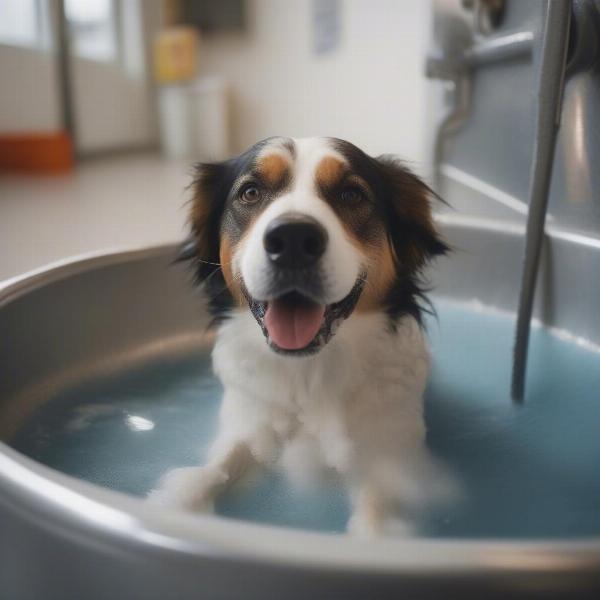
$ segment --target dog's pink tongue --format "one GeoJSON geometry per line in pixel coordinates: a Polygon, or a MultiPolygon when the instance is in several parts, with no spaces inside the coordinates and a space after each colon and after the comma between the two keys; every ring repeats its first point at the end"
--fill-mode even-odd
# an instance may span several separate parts
{"type": "Polygon", "coordinates": [[[308,346],[317,334],[323,321],[325,306],[314,303],[290,304],[279,300],[269,301],[264,320],[270,338],[279,348],[287,350],[298,350],[308,346]]]}

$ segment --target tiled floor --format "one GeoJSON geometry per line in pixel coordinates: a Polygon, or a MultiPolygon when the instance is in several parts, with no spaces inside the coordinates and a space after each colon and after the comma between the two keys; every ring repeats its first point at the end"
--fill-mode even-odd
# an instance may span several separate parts
{"type": "Polygon", "coordinates": [[[82,163],[71,176],[55,177],[31,177],[0,175],[0,281],[65,257],[102,249],[139,247],[148,244],[177,241],[183,236],[186,213],[185,202],[189,195],[185,189],[190,180],[190,169],[188,165],[167,162],[154,155],[138,155],[97,159],[82,163]]]}

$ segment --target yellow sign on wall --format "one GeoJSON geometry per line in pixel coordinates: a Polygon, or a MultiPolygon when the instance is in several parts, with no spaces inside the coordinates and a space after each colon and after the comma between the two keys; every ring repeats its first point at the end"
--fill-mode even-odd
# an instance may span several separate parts
{"type": "Polygon", "coordinates": [[[198,45],[199,39],[198,32],[194,27],[178,26],[166,29],[158,35],[154,45],[155,77],[159,83],[170,83],[188,81],[195,78],[198,72],[198,45]]]}

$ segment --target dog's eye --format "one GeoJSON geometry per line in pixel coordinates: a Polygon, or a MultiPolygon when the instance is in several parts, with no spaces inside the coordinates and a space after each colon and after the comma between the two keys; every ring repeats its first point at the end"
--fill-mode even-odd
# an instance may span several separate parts
{"type": "Polygon", "coordinates": [[[260,190],[257,186],[253,184],[249,184],[242,189],[239,197],[242,203],[250,205],[258,202],[261,198],[260,190]]]}
{"type": "Polygon", "coordinates": [[[362,189],[356,186],[351,186],[343,189],[341,193],[341,200],[347,205],[356,205],[362,202],[365,198],[365,194],[362,189]]]}

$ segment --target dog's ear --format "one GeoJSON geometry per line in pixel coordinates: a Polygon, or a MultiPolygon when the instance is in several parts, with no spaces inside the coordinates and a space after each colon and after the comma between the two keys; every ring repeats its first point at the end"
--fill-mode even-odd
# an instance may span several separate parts
{"type": "Polygon", "coordinates": [[[436,256],[446,254],[450,249],[437,232],[432,216],[431,200],[439,197],[418,177],[394,157],[385,155],[377,158],[378,165],[385,181],[386,207],[388,211],[387,220],[389,225],[388,234],[400,267],[413,271],[418,271],[430,260],[436,256]]]}
{"type": "Polygon", "coordinates": [[[196,275],[199,282],[204,281],[220,268],[219,249],[220,223],[229,190],[230,167],[228,162],[219,163],[201,163],[195,166],[195,177],[190,187],[192,191],[190,218],[191,235],[180,247],[177,260],[190,260],[195,263],[196,275]]]}

